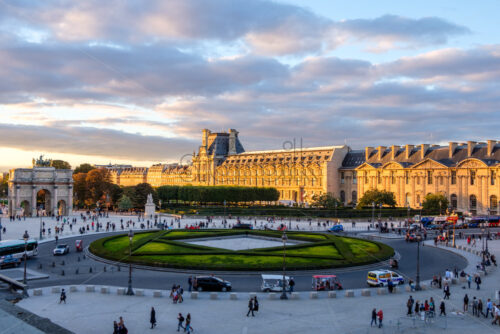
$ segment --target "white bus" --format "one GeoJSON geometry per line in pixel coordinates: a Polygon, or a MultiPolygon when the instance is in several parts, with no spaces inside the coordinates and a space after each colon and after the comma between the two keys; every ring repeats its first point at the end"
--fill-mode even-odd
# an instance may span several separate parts
{"type": "MultiPolygon", "coordinates": [[[[13,257],[22,259],[24,257],[25,247],[25,240],[6,240],[4,241],[0,241],[0,256],[12,255],[13,257]]],[[[32,257],[38,255],[38,242],[35,240],[28,240],[27,245],[27,258],[32,257]]]]}

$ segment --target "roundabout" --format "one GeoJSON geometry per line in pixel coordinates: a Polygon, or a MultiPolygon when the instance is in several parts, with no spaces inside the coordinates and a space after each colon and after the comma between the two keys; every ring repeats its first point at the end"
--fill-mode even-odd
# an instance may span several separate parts
{"type": "MultiPolygon", "coordinates": [[[[281,231],[232,230],[161,230],[136,233],[130,243],[128,234],[113,235],[93,241],[88,248],[93,255],[107,260],[138,265],[142,267],[182,269],[186,270],[247,272],[274,271],[282,270],[284,251],[281,231]]],[[[355,238],[334,235],[326,233],[296,232],[288,232],[285,250],[287,270],[296,271],[341,268],[371,264],[386,260],[394,254],[393,248],[382,243],[355,238]]]]}

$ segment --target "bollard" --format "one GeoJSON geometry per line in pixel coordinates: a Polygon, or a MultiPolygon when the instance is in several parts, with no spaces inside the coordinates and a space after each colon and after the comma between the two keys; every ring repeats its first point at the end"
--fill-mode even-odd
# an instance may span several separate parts
{"type": "Polygon", "coordinates": [[[72,292],[77,292],[78,290],[77,286],[70,286],[69,291],[72,292]]]}
{"type": "Polygon", "coordinates": [[[135,295],[138,296],[144,296],[144,290],[142,289],[135,289],[135,295]]]}
{"type": "Polygon", "coordinates": [[[61,265],[65,266],[63,265],[65,265],[65,261],[63,260],[61,263],[61,265]]]}
{"type": "Polygon", "coordinates": [[[79,269],[77,268],[75,272],[76,275],[80,274],[79,273],[79,269]]]}
{"type": "Polygon", "coordinates": [[[300,294],[297,292],[292,292],[291,295],[291,299],[296,300],[300,298],[300,294]]]}
{"type": "Polygon", "coordinates": [[[61,276],[65,276],[65,272],[63,269],[61,272],[61,276]]]}
{"type": "Polygon", "coordinates": [[[106,272],[107,271],[106,266],[104,266],[103,271],[106,272]]]}
{"type": "Polygon", "coordinates": [[[162,291],[160,290],[155,290],[153,293],[153,297],[157,298],[161,298],[162,296],[162,291]]]}
{"type": "Polygon", "coordinates": [[[117,295],[124,295],[125,293],[125,288],[118,288],[117,291],[117,295]]]}
{"type": "Polygon", "coordinates": [[[354,291],[352,290],[346,290],[345,293],[345,297],[354,297],[354,291]]]}
{"type": "Polygon", "coordinates": [[[237,294],[238,293],[230,293],[230,300],[236,300],[238,299],[237,294]]]}
{"type": "Polygon", "coordinates": [[[210,298],[211,300],[215,300],[218,299],[218,295],[217,292],[211,292],[210,294],[210,298]]]}
{"type": "Polygon", "coordinates": [[[39,263],[38,269],[42,269],[42,263],[39,263]]]}
{"type": "Polygon", "coordinates": [[[117,266],[117,271],[121,271],[121,267],[119,266],[117,266]]]}
{"type": "Polygon", "coordinates": [[[270,300],[273,300],[277,299],[276,293],[269,293],[268,296],[270,300]]]}
{"type": "Polygon", "coordinates": [[[407,292],[411,292],[411,287],[408,285],[405,286],[405,291],[407,292]]]}
{"type": "Polygon", "coordinates": [[[89,268],[89,273],[92,273],[92,267],[89,268]]]}
{"type": "Polygon", "coordinates": [[[43,292],[42,293],[42,289],[34,289],[33,291],[33,295],[36,296],[42,296],[43,292]]]}
{"type": "Polygon", "coordinates": [[[191,293],[191,299],[198,299],[198,292],[194,291],[192,292],[191,293]]]}
{"type": "Polygon", "coordinates": [[[52,267],[55,267],[55,262],[53,261],[52,263],[52,267]]]}
{"type": "Polygon", "coordinates": [[[377,294],[379,295],[383,295],[387,294],[387,289],[382,287],[381,287],[377,289],[377,294]]]}
{"type": "Polygon", "coordinates": [[[78,262],[82,261],[80,260],[80,256],[78,256],[77,261],[78,262]]]}
{"type": "Polygon", "coordinates": [[[337,296],[336,291],[329,291],[328,294],[328,298],[336,298],[337,296]]]}
{"type": "Polygon", "coordinates": [[[318,292],[314,291],[311,291],[310,294],[310,299],[318,299],[318,292]]]}
{"type": "Polygon", "coordinates": [[[371,291],[368,289],[364,289],[361,291],[361,295],[367,297],[371,296],[371,291]]]}
{"type": "Polygon", "coordinates": [[[51,293],[59,293],[61,292],[61,288],[59,287],[52,287],[51,291],[53,292],[51,293]]]}
{"type": "Polygon", "coordinates": [[[249,294],[249,298],[253,298],[256,297],[256,293],[254,292],[250,292],[249,294]]]}
{"type": "Polygon", "coordinates": [[[109,288],[107,287],[101,287],[100,291],[102,295],[103,294],[108,294],[109,292],[109,288]]]}
{"type": "Polygon", "coordinates": [[[84,253],[83,257],[84,261],[86,259],[86,255],[84,253]]]}
{"type": "Polygon", "coordinates": [[[86,292],[95,292],[95,286],[93,285],[87,285],[85,289],[86,292]]]}

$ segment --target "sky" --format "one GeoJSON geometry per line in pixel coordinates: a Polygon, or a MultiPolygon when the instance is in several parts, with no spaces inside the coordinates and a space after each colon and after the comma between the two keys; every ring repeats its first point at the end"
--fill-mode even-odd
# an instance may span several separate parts
{"type": "Polygon", "coordinates": [[[233,128],[240,132],[240,139],[246,150],[281,149],[284,142],[301,138],[305,147],[348,144],[353,150],[368,146],[430,143],[445,144],[449,141],[500,139],[497,132],[500,125],[500,26],[497,21],[500,4],[497,0],[464,1],[314,0],[236,0],[64,1],[0,0],[0,171],[29,166],[33,157],[45,154],[47,158],[67,160],[74,167],[81,163],[115,163],[145,166],[160,162],[177,162],[197,149],[201,142],[201,130],[224,131],[233,128]]]}

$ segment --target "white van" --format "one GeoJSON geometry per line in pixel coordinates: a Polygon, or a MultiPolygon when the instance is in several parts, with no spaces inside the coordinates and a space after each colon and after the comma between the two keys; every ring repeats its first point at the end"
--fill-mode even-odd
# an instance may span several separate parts
{"type": "MultiPolygon", "coordinates": [[[[261,276],[262,278],[261,291],[266,292],[281,292],[283,289],[283,275],[270,275],[262,274],[261,276]]],[[[288,290],[289,277],[285,276],[286,283],[286,287],[288,290]]]]}
{"type": "Polygon", "coordinates": [[[367,284],[371,286],[379,286],[377,287],[387,286],[390,278],[394,285],[398,285],[404,284],[404,278],[399,274],[395,272],[387,270],[376,270],[374,271],[369,271],[367,275],[367,284]]]}

